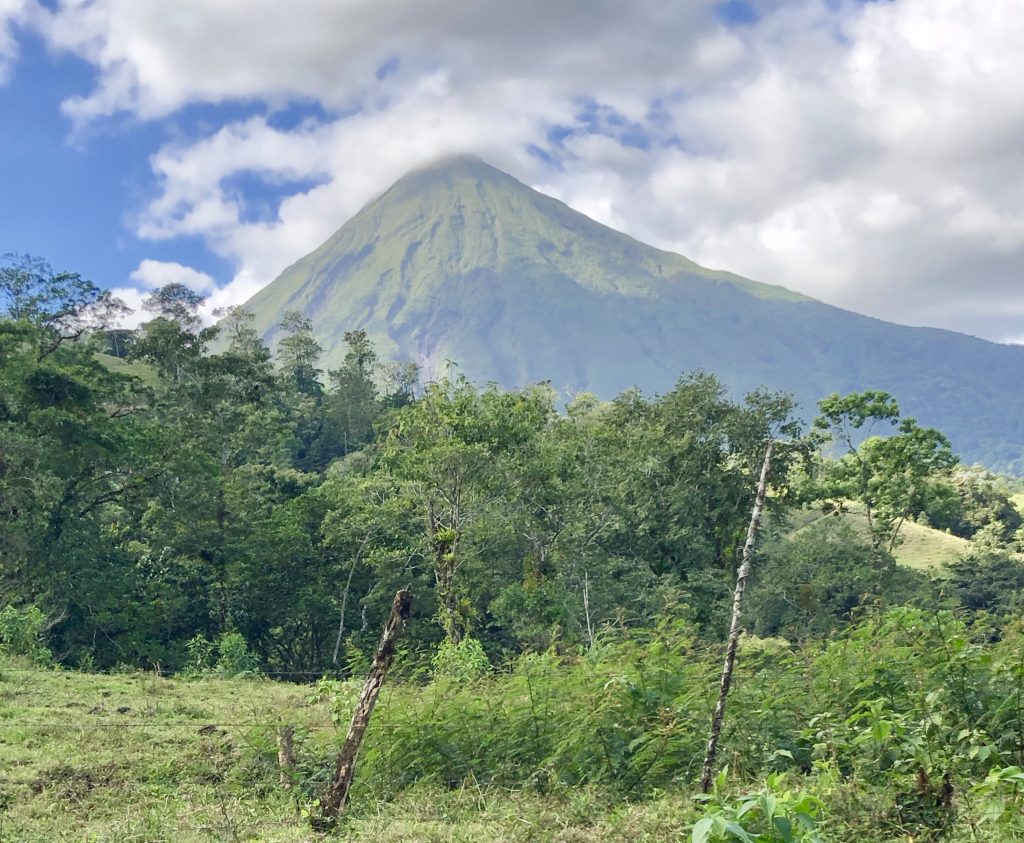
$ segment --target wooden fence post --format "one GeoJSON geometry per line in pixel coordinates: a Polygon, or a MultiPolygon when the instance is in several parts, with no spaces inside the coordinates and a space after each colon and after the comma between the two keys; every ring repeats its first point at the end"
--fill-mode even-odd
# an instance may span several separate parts
{"type": "Polygon", "coordinates": [[[294,729],[289,724],[280,729],[277,740],[278,750],[278,764],[280,772],[279,777],[280,783],[285,790],[292,790],[296,763],[293,746],[294,729]]]}
{"type": "Polygon", "coordinates": [[[397,641],[411,610],[412,594],[404,589],[396,593],[389,615],[385,623],[372,665],[354,711],[346,739],[337,759],[334,775],[322,799],[320,816],[313,819],[313,827],[322,830],[333,826],[344,807],[353,778],[355,765],[362,741],[387,672],[394,658],[397,641]]]}
{"type": "Polygon", "coordinates": [[[727,697],[731,684],[733,670],[741,629],[740,625],[743,596],[750,571],[753,549],[755,544],[765,498],[774,442],[769,440],[766,450],[746,539],[742,552],[742,561],[737,573],[730,631],[725,660],[721,676],[719,695],[712,719],[710,735],[707,745],[700,784],[701,792],[708,793],[711,785],[718,742],[724,717],[727,697]]]}

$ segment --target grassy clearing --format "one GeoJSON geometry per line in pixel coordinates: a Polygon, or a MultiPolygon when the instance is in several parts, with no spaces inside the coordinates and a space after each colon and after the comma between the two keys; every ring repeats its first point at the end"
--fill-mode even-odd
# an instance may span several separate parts
{"type": "MultiPolygon", "coordinates": [[[[965,555],[970,550],[970,541],[914,522],[905,522],[900,531],[900,543],[894,553],[897,563],[922,571],[933,572],[965,555]]],[[[792,536],[824,518],[837,517],[847,520],[862,537],[869,538],[866,516],[858,504],[849,504],[849,511],[838,516],[826,515],[817,510],[806,510],[796,515],[792,522],[792,536]]]]}
{"type": "Polygon", "coordinates": [[[1020,513],[1024,514],[1024,492],[1019,492],[1019,493],[1012,495],[1010,499],[1013,504],[1017,509],[1020,513]]]}
{"type": "Polygon", "coordinates": [[[141,361],[131,361],[103,353],[97,353],[96,358],[100,364],[110,371],[119,374],[137,377],[147,386],[151,388],[157,388],[160,384],[160,379],[155,369],[150,365],[141,361]]]}
{"type": "Polygon", "coordinates": [[[250,789],[259,777],[244,764],[245,748],[270,736],[279,717],[311,731],[331,725],[324,712],[302,704],[302,688],[269,682],[179,681],[148,675],[93,675],[33,670],[22,668],[3,668],[0,744],[7,763],[2,782],[4,805],[3,840],[150,840],[233,839],[300,840],[305,830],[294,822],[294,809],[276,793],[250,789]]]}
{"type": "MultiPolygon", "coordinates": [[[[277,771],[267,762],[279,726],[286,723],[295,726],[299,762],[320,767],[302,773],[326,778],[338,733],[329,704],[310,697],[310,688],[264,680],[170,679],[148,674],[97,675],[41,670],[19,664],[0,667],[0,751],[5,759],[0,776],[0,841],[304,841],[317,839],[296,801],[279,786],[277,771]]],[[[395,839],[414,841],[653,841],[680,837],[694,818],[692,802],[683,794],[647,803],[610,807],[607,796],[594,787],[552,794],[478,786],[466,781],[453,788],[413,787],[390,801],[377,801],[365,793],[353,803],[339,838],[360,841],[395,839]]]]}

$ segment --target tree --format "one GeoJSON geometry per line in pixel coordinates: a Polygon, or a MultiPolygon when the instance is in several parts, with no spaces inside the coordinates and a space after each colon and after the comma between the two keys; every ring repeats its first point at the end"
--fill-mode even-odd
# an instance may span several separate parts
{"type": "Polygon", "coordinates": [[[153,313],[158,317],[176,322],[182,329],[196,333],[201,325],[199,310],[206,298],[180,282],[173,282],[158,288],[143,299],[143,309],[153,313]]]}
{"type": "Polygon", "coordinates": [[[214,314],[219,320],[220,334],[228,339],[229,349],[232,353],[240,354],[269,359],[270,355],[269,351],[263,343],[259,335],[252,326],[255,316],[240,305],[215,309],[214,314]]]}
{"type": "Polygon", "coordinates": [[[380,415],[382,408],[374,378],[378,359],[375,349],[364,330],[345,332],[344,337],[348,350],[341,366],[327,373],[332,390],[326,402],[326,414],[330,434],[339,443],[341,455],[346,455],[365,446],[373,439],[373,424],[380,415]]]}
{"type": "Polygon", "coordinates": [[[54,272],[47,262],[37,256],[5,254],[0,260],[0,314],[14,322],[23,321],[35,327],[37,355],[41,358],[54,352],[64,342],[79,339],[88,332],[102,329],[129,312],[128,308],[108,291],[103,290],[74,272],[54,272]]]}
{"type": "Polygon", "coordinates": [[[188,380],[197,378],[202,367],[202,360],[208,345],[217,336],[218,326],[203,327],[199,310],[205,299],[181,283],[171,283],[155,290],[144,299],[143,305],[146,310],[155,314],[155,318],[144,324],[138,333],[130,351],[129,358],[145,360],[156,366],[160,374],[180,386],[188,380]]]}
{"type": "Polygon", "coordinates": [[[317,363],[322,352],[322,347],[313,336],[311,320],[295,310],[284,313],[279,326],[285,335],[278,344],[278,356],[283,376],[302,394],[319,397],[324,391],[319,379],[322,370],[317,368],[317,363]]]}
{"type": "Polygon", "coordinates": [[[464,588],[465,566],[475,560],[463,545],[470,527],[484,519],[489,510],[509,491],[517,456],[553,416],[553,400],[549,389],[537,388],[520,392],[501,392],[494,386],[480,392],[463,377],[429,385],[421,400],[397,412],[383,444],[383,465],[419,503],[425,529],[428,556],[433,567],[440,622],[450,642],[458,643],[471,625],[474,604],[464,588]]]}
{"type": "Polygon", "coordinates": [[[1011,501],[1011,491],[1005,480],[979,467],[967,468],[961,467],[953,472],[951,483],[929,505],[925,514],[930,525],[938,529],[947,530],[955,535],[997,545],[1006,545],[1013,542],[1016,533],[1024,523],[1024,518],[1011,501]]]}
{"type": "Polygon", "coordinates": [[[889,560],[880,573],[877,552],[868,540],[846,521],[824,517],[791,535],[784,534],[767,543],[764,551],[765,561],[754,572],[748,616],[751,631],[762,637],[779,635],[798,640],[823,636],[853,621],[859,609],[880,604],[896,605],[929,595],[928,578],[923,574],[889,560]]]}
{"type": "Polygon", "coordinates": [[[834,394],[818,403],[822,414],[813,422],[820,442],[837,444],[846,452],[823,466],[820,483],[814,495],[840,512],[849,501],[855,501],[864,507],[873,550],[891,552],[898,544],[900,529],[905,521],[926,511],[937,484],[947,482],[949,472],[957,463],[948,439],[936,429],[920,427],[914,418],[901,418],[897,402],[885,392],[868,391],[841,396],[834,394]],[[897,434],[886,437],[869,435],[880,424],[896,426],[897,434]]]}
{"type": "Polygon", "coordinates": [[[27,304],[22,286],[15,304],[19,319],[0,318],[0,521],[0,590],[6,598],[34,602],[58,621],[51,630],[57,654],[64,659],[84,638],[91,641],[98,631],[110,632],[122,614],[130,611],[138,574],[112,537],[111,524],[116,512],[144,495],[153,476],[145,463],[152,430],[149,417],[150,396],[137,380],[107,370],[95,357],[101,338],[94,342],[85,334],[67,342],[66,326],[92,323],[93,294],[82,296],[80,310],[74,310],[66,296],[51,308],[53,288],[42,288],[34,303],[27,304]]]}

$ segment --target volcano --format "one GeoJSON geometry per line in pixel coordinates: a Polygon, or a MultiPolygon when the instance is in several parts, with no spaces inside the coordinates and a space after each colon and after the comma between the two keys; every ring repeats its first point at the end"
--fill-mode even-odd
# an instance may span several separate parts
{"type": "Polygon", "coordinates": [[[345,354],[344,332],[365,329],[383,358],[416,360],[427,380],[446,373],[451,362],[473,381],[514,387],[543,380],[567,396],[585,390],[607,399],[632,386],[650,393],[670,390],[682,372],[700,370],[715,373],[736,398],[760,386],[792,392],[810,419],[818,399],[830,393],[879,388],[894,394],[905,414],[945,431],[965,460],[1024,474],[1024,347],[1002,345],[943,330],[900,326],[837,308],[780,287],[705,268],[680,255],[651,247],[597,222],[478,159],[458,156],[409,173],[352,217],[320,247],[291,266],[244,306],[255,315],[255,328],[274,346],[282,314],[294,309],[308,316],[324,350],[323,367],[336,366],[345,354]]]}

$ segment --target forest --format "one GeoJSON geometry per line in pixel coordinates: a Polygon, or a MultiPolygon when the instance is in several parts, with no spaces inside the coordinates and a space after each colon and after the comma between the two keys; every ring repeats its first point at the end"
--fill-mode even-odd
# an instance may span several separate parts
{"type": "MultiPolygon", "coordinates": [[[[124,306],[76,273],[56,272],[39,259],[17,258],[0,267],[0,680],[13,706],[20,670],[57,698],[54,676],[159,677],[159,681],[277,702],[306,740],[286,796],[278,793],[272,728],[256,729],[222,764],[219,781],[235,795],[262,793],[296,830],[304,827],[284,806],[318,795],[340,736],[313,723],[320,716],[342,733],[396,590],[415,595],[386,696],[368,736],[352,802],[351,839],[375,839],[369,804],[400,806],[421,797],[435,809],[472,784],[480,799],[462,815],[464,838],[413,829],[407,839],[1024,840],[1024,561],[1024,519],[1013,500],[1018,482],[959,462],[944,434],[899,413],[898,397],[875,391],[823,397],[812,419],[801,419],[790,396],[759,390],[736,402],[712,373],[685,373],[665,395],[560,396],[546,383],[511,391],[469,382],[452,362],[444,378],[423,384],[416,364],[381,361],[363,331],[351,329],[341,367],[324,371],[308,318],[291,311],[281,321],[273,354],[238,307],[221,313],[214,327],[200,318],[201,296],[176,283],[151,291],[139,329],[116,328],[124,306]],[[732,606],[736,572],[767,442],[775,443],[766,509],[742,616],[744,632],[713,792],[695,794],[732,606]],[[948,564],[898,565],[902,539],[913,526],[964,539],[965,552],[948,564]],[[537,824],[532,834],[492,815],[497,793],[537,824]]],[[[222,839],[278,839],[237,819],[222,839]]],[[[4,784],[3,810],[22,799],[4,784]]],[[[150,839],[187,839],[165,826],[150,839]]],[[[95,839],[119,839],[108,825],[95,839]]]]}

